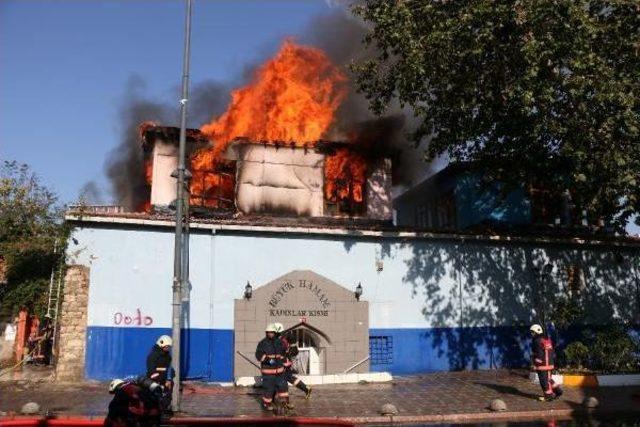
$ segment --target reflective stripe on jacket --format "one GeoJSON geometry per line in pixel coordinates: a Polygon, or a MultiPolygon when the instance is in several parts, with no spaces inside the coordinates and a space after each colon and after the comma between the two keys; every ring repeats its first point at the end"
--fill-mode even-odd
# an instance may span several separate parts
{"type": "Polygon", "coordinates": [[[532,348],[533,363],[535,370],[543,371],[554,370],[555,354],[553,347],[552,341],[548,338],[538,335],[533,339],[532,348]]]}
{"type": "Polygon", "coordinates": [[[283,365],[285,361],[285,349],[280,339],[276,338],[270,339],[266,337],[258,343],[255,355],[256,359],[260,361],[262,373],[268,375],[274,375],[282,373],[284,370],[283,365]]]}
{"type": "Polygon", "coordinates": [[[147,378],[153,379],[155,381],[162,384],[169,379],[169,373],[172,359],[170,352],[165,352],[162,348],[157,345],[154,345],[146,360],[146,364],[147,370],[146,374],[147,378]]]}

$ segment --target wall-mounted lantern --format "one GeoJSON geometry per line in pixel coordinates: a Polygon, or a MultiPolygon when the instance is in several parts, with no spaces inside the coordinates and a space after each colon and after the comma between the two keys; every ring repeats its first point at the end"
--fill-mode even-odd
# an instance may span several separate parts
{"type": "Polygon", "coordinates": [[[248,280],[247,283],[244,289],[244,298],[248,300],[250,300],[252,296],[252,287],[249,282],[248,280]]]}
{"type": "Polygon", "coordinates": [[[363,292],[363,289],[360,282],[359,282],[356,288],[354,293],[356,300],[358,300],[359,301],[361,296],[363,292]]]}

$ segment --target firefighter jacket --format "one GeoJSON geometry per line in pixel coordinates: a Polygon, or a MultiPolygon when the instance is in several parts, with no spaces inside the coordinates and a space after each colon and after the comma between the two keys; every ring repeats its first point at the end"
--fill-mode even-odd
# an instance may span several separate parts
{"type": "Polygon", "coordinates": [[[108,418],[114,420],[120,418],[126,419],[129,416],[142,416],[145,412],[145,406],[141,394],[142,388],[133,383],[125,383],[116,390],[113,398],[109,405],[108,418]]]}
{"type": "Polygon", "coordinates": [[[267,375],[274,375],[281,374],[284,370],[285,354],[286,350],[285,347],[280,339],[276,337],[272,338],[272,339],[266,337],[260,341],[257,346],[255,356],[258,361],[260,361],[262,374],[267,375]]]}
{"type": "MultiPolygon", "coordinates": [[[[110,426],[131,425],[133,420],[149,420],[150,417],[158,417],[160,414],[160,409],[158,397],[148,390],[148,389],[137,382],[126,382],[115,391],[114,396],[109,405],[107,418],[104,424],[106,426],[110,426]]],[[[155,425],[152,424],[140,422],[139,425],[155,425]]]]}
{"type": "Polygon", "coordinates": [[[540,371],[549,371],[554,369],[555,355],[551,339],[538,334],[537,336],[533,338],[532,347],[532,360],[535,370],[540,371]]]}
{"type": "Polygon", "coordinates": [[[169,372],[171,368],[171,360],[172,360],[170,352],[165,352],[158,345],[154,345],[146,360],[146,365],[147,369],[146,376],[150,379],[163,385],[169,378],[169,372]]]}

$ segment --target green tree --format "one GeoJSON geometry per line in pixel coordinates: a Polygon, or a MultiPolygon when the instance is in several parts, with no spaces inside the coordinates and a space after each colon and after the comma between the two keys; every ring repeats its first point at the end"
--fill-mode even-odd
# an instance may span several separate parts
{"type": "Polygon", "coordinates": [[[432,136],[426,155],[429,160],[444,153],[454,160],[474,161],[489,176],[512,185],[524,183],[535,184],[558,194],[569,189],[574,204],[588,212],[592,219],[605,219],[621,232],[631,216],[640,211],[640,5],[637,0],[542,0],[538,1],[384,0],[366,0],[353,9],[370,26],[364,42],[376,52],[371,58],[352,64],[358,89],[366,95],[374,112],[381,115],[393,99],[413,108],[419,124],[412,137],[416,142],[432,136]]]}
{"type": "Polygon", "coordinates": [[[4,267],[5,283],[0,286],[0,318],[7,318],[23,307],[42,316],[46,307],[48,287],[52,271],[60,264],[64,251],[66,231],[61,219],[61,210],[56,206],[57,196],[45,187],[28,166],[14,161],[4,161],[0,166],[0,256],[4,267]]]}

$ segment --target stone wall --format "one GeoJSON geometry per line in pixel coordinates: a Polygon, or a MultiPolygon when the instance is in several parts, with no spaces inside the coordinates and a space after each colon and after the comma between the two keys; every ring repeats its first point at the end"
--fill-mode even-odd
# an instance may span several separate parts
{"type": "Polygon", "coordinates": [[[61,307],[60,323],[59,328],[58,361],[56,369],[56,378],[60,381],[71,381],[82,380],[84,376],[87,318],[88,295],[89,285],[89,268],[81,265],[69,265],[67,269],[64,283],[63,300],[61,307]]]}

